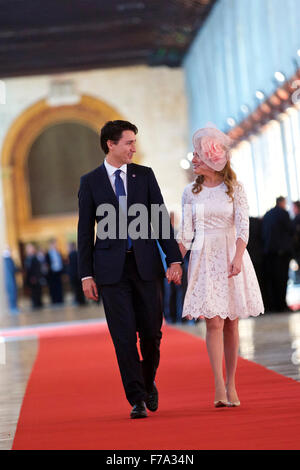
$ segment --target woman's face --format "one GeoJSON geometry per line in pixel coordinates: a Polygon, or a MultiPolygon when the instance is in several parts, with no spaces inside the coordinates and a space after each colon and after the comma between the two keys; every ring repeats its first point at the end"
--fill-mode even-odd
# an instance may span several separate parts
{"type": "Polygon", "coordinates": [[[212,169],[201,160],[197,152],[195,150],[193,153],[192,166],[193,164],[193,170],[196,175],[211,176],[215,174],[215,171],[212,169]]]}

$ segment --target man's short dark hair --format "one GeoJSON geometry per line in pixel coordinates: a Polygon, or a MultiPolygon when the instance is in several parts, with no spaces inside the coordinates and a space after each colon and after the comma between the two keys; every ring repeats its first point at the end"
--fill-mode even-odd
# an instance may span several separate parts
{"type": "Polygon", "coordinates": [[[300,201],[298,200],[299,201],[294,201],[293,203],[297,208],[300,212],[300,201]]]}
{"type": "Polygon", "coordinates": [[[285,197],[281,196],[280,196],[276,198],[276,205],[277,205],[285,201],[286,199],[285,197]]]}
{"type": "Polygon", "coordinates": [[[122,132],[127,130],[132,131],[136,134],[138,133],[137,127],[133,124],[127,121],[119,120],[109,121],[102,127],[100,135],[100,141],[101,147],[106,155],[109,151],[107,144],[107,141],[110,140],[115,141],[113,142],[118,143],[122,135],[122,132]]]}

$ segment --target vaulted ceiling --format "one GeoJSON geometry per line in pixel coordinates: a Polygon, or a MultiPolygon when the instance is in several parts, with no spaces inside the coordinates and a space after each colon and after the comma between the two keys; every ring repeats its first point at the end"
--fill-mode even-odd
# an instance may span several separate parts
{"type": "Polygon", "coordinates": [[[51,73],[138,64],[179,66],[196,33],[202,25],[216,0],[0,0],[0,78],[24,75],[51,73]]]}

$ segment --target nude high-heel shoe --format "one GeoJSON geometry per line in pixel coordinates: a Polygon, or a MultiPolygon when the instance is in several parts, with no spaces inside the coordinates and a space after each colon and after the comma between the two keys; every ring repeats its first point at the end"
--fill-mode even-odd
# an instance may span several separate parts
{"type": "Polygon", "coordinates": [[[227,401],[219,400],[218,401],[214,401],[214,407],[218,408],[225,407],[229,406],[229,403],[227,401]]]}
{"type": "Polygon", "coordinates": [[[232,402],[228,402],[228,405],[226,406],[231,407],[239,407],[241,404],[239,400],[238,401],[232,402]]]}
{"type": "Polygon", "coordinates": [[[214,406],[215,408],[219,408],[228,406],[227,392],[225,387],[225,390],[220,386],[215,389],[215,395],[214,406]],[[224,399],[215,399],[219,397],[219,396],[223,397],[226,396],[226,398],[224,399]],[[224,395],[224,390],[225,392],[225,394],[224,395]]]}
{"type": "MultiPolygon", "coordinates": [[[[230,407],[239,407],[241,405],[240,400],[239,400],[232,402],[231,403],[228,399],[228,403],[227,406],[230,407]]],[[[226,393],[228,398],[227,390],[226,388],[226,393]]]]}

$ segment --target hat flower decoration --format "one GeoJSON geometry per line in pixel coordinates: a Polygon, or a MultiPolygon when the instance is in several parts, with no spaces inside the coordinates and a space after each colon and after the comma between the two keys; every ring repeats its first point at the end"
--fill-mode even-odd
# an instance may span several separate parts
{"type": "Polygon", "coordinates": [[[229,151],[233,143],[232,139],[221,131],[212,123],[208,123],[205,128],[200,129],[193,135],[193,143],[195,150],[203,162],[208,166],[216,171],[221,171],[225,166],[230,157],[229,151]]]}

